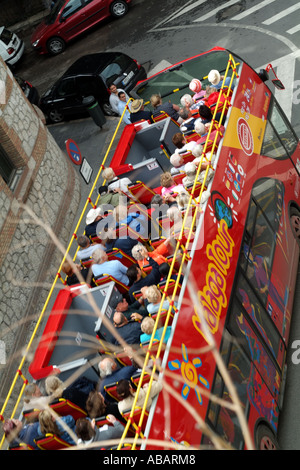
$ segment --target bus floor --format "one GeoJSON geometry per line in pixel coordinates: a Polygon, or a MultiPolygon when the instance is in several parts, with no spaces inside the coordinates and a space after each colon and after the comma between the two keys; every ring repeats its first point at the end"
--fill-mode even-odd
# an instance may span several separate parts
{"type": "Polygon", "coordinates": [[[283,405],[279,420],[278,435],[279,446],[283,450],[300,450],[300,410],[299,401],[300,379],[300,263],[298,266],[298,273],[295,290],[295,294],[290,334],[289,345],[287,353],[287,373],[285,391],[283,405]]]}

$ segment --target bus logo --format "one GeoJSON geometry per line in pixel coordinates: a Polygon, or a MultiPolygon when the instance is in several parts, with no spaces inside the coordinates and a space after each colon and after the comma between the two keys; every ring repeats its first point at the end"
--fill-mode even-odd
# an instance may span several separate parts
{"type": "Polygon", "coordinates": [[[253,154],[254,148],[254,143],[252,133],[250,128],[248,124],[244,118],[239,118],[238,122],[237,123],[237,129],[238,137],[240,144],[247,156],[251,156],[253,154]]]}

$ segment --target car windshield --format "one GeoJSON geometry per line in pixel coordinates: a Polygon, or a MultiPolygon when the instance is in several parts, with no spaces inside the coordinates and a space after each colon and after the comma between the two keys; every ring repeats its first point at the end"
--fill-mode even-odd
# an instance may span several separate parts
{"type": "Polygon", "coordinates": [[[0,36],[0,40],[3,42],[7,45],[9,44],[12,38],[13,34],[12,32],[5,28],[4,28],[1,33],[0,36]]]}
{"type": "Polygon", "coordinates": [[[45,20],[46,24],[53,24],[55,21],[57,17],[59,12],[64,4],[65,4],[65,0],[58,0],[55,4],[51,10],[50,14],[47,16],[45,20]]]}
{"type": "Polygon", "coordinates": [[[104,69],[99,74],[107,85],[107,86],[117,78],[123,74],[127,69],[131,65],[132,61],[129,57],[124,54],[121,54],[113,59],[113,61],[106,65],[104,69]]]}
{"type": "Polygon", "coordinates": [[[178,64],[155,76],[137,86],[132,94],[144,99],[146,106],[152,95],[159,93],[164,101],[170,100],[172,103],[180,105],[180,99],[182,95],[186,93],[191,94],[189,87],[190,81],[194,78],[200,79],[202,84],[203,89],[210,84],[207,79],[210,70],[217,69],[220,73],[225,72],[227,66],[229,55],[227,51],[215,51],[210,53],[204,54],[194,58],[178,64]]]}

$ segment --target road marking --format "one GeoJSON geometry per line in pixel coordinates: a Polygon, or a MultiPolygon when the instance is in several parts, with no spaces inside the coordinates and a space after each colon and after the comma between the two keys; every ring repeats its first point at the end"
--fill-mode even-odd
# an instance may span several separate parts
{"type": "Polygon", "coordinates": [[[270,18],[264,21],[263,20],[263,24],[268,25],[273,24],[273,23],[294,12],[300,8],[300,2],[298,2],[298,3],[284,10],[270,18]]]}
{"type": "Polygon", "coordinates": [[[194,20],[194,22],[200,22],[204,21],[209,18],[215,15],[218,11],[222,10],[239,2],[241,1],[239,0],[231,0],[223,4],[219,7],[216,8],[212,10],[208,13],[194,20]]]}
{"type": "Polygon", "coordinates": [[[269,5],[270,4],[275,1],[278,1],[276,0],[265,0],[260,3],[231,18],[231,20],[240,20],[262,8],[269,5]]]}
{"type": "Polygon", "coordinates": [[[288,34],[293,34],[299,31],[300,29],[300,24],[298,24],[298,25],[286,31],[288,34]]]}
{"type": "Polygon", "coordinates": [[[176,15],[172,15],[172,17],[167,21],[170,21],[186,13],[187,13],[193,9],[196,8],[201,5],[207,2],[207,0],[199,0],[195,2],[194,2],[190,5],[187,6],[182,9],[177,13],[174,14],[176,15]]]}

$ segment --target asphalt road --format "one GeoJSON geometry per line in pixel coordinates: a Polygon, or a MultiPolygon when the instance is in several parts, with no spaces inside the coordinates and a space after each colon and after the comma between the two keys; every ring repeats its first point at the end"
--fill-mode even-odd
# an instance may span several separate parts
{"type": "MultiPolygon", "coordinates": [[[[276,92],[276,96],[300,138],[300,115],[299,111],[300,95],[300,3],[293,0],[287,0],[283,3],[279,0],[235,0],[225,1],[215,0],[181,1],[163,2],[159,0],[134,0],[127,16],[119,20],[109,19],[68,46],[64,53],[56,57],[39,56],[32,52],[30,46],[30,34],[25,33],[26,53],[17,71],[22,76],[30,81],[43,93],[78,57],[92,52],[112,50],[124,52],[136,59],[146,67],[147,71],[159,69],[166,65],[205,51],[216,46],[226,47],[243,58],[257,70],[272,62],[278,76],[286,87],[284,91],[276,92]]],[[[284,404],[284,408],[279,429],[279,440],[283,449],[300,449],[300,436],[298,423],[300,423],[300,408],[297,402],[300,376],[300,365],[292,363],[290,350],[288,356],[288,377],[284,404]]],[[[291,343],[300,338],[299,300],[297,295],[293,319],[291,343]]]]}

